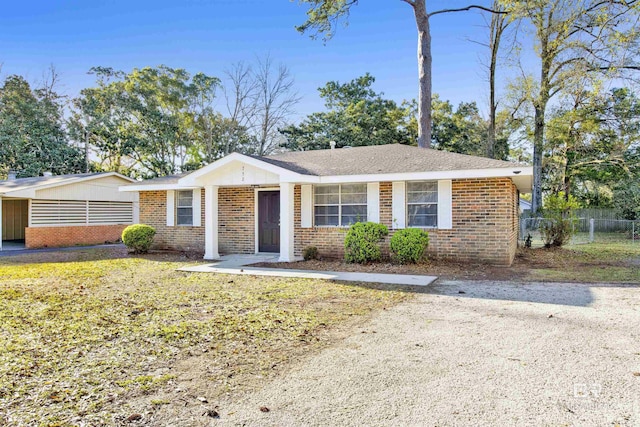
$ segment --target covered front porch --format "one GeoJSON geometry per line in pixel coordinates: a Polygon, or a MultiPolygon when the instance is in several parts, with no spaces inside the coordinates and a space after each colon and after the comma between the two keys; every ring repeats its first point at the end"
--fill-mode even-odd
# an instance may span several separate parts
{"type": "Polygon", "coordinates": [[[243,247],[253,246],[253,253],[279,253],[278,260],[284,262],[294,261],[294,183],[282,183],[276,186],[269,185],[263,186],[227,187],[216,185],[204,185],[205,198],[204,202],[205,210],[204,230],[205,238],[205,250],[204,259],[215,260],[220,258],[221,246],[221,233],[229,234],[225,239],[226,245],[235,238],[245,240],[243,247]],[[234,217],[242,207],[229,203],[225,206],[221,206],[221,198],[222,192],[233,193],[234,189],[244,192],[251,191],[253,195],[252,200],[243,202],[252,204],[247,210],[254,212],[252,216],[234,217]],[[227,224],[233,224],[235,219],[246,223],[232,227],[227,224]],[[252,225],[254,230],[248,230],[252,225]]]}
{"type": "Polygon", "coordinates": [[[277,253],[279,262],[290,262],[296,260],[294,237],[295,187],[299,180],[295,173],[246,156],[237,156],[232,154],[180,180],[180,186],[204,188],[204,260],[219,260],[221,253],[277,253]]]}

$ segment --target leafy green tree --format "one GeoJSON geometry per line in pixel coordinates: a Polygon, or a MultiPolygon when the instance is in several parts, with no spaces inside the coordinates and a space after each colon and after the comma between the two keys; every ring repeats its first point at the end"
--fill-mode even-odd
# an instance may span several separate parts
{"type": "Polygon", "coordinates": [[[596,85],[602,80],[621,77],[626,72],[640,69],[637,59],[637,45],[640,34],[635,27],[640,10],[638,1],[564,0],[501,0],[503,7],[510,12],[510,19],[519,21],[534,34],[535,50],[540,59],[540,68],[532,75],[526,75],[519,84],[523,94],[534,110],[533,125],[533,158],[534,178],[532,208],[535,213],[541,206],[542,198],[543,158],[547,120],[547,110],[551,100],[567,88],[591,81],[596,85]]]}
{"type": "Polygon", "coordinates": [[[148,67],[134,70],[128,74],[108,68],[96,67],[91,70],[97,77],[97,87],[84,89],[74,103],[75,108],[70,125],[76,139],[88,139],[98,156],[100,168],[125,172],[130,174],[151,177],[173,174],[182,171],[185,165],[211,160],[218,149],[213,130],[217,118],[212,107],[220,82],[218,78],[199,73],[192,76],[183,69],[176,69],[161,65],[155,68],[148,67]],[[206,153],[205,157],[193,157],[200,152],[206,153]],[[196,145],[201,145],[203,149],[197,149],[196,145]]]}
{"type": "MultiPolygon", "coordinates": [[[[410,6],[414,15],[418,34],[418,59],[419,93],[417,105],[418,119],[417,146],[429,149],[432,139],[432,109],[432,63],[430,21],[433,16],[445,13],[468,11],[472,9],[478,9],[493,13],[503,13],[480,5],[471,5],[459,8],[451,8],[427,12],[426,0],[401,0],[410,6]]],[[[299,3],[309,5],[306,22],[296,28],[302,33],[311,32],[313,38],[321,34],[325,41],[333,37],[336,25],[342,20],[348,18],[352,7],[358,4],[358,0],[300,0],[299,3]]]]}
{"type": "Polygon", "coordinates": [[[389,144],[393,143],[412,144],[417,131],[417,123],[415,119],[415,102],[406,102],[400,105],[391,100],[384,99],[382,95],[371,88],[376,79],[368,73],[347,83],[332,81],[318,89],[328,111],[310,114],[299,125],[292,125],[280,130],[286,140],[284,147],[291,150],[306,150],[328,148],[330,141],[335,141],[338,147],[389,144]]]}
{"type": "Polygon", "coordinates": [[[45,171],[50,171],[56,174],[64,174],[82,172],[85,168],[85,159],[83,153],[75,147],[71,146],[63,125],[63,99],[57,94],[51,85],[33,89],[25,79],[19,76],[13,75],[7,77],[0,88],[0,173],[6,176],[9,170],[15,170],[19,177],[39,176],[45,171]]]}
{"type": "Polygon", "coordinates": [[[635,154],[640,142],[640,101],[634,93],[624,87],[601,94],[594,94],[581,90],[571,97],[567,97],[561,106],[553,111],[547,123],[547,136],[544,167],[546,189],[554,193],[562,192],[566,195],[576,195],[584,205],[605,207],[611,205],[612,188],[619,182],[634,174],[640,165],[635,154]]]}
{"type": "Polygon", "coordinates": [[[432,135],[433,141],[433,147],[442,150],[465,154],[484,156],[487,150],[486,146],[487,142],[487,122],[480,116],[478,108],[475,102],[466,103],[464,102],[459,104],[458,108],[454,111],[453,107],[449,101],[441,101],[437,95],[434,94],[432,112],[433,110],[433,130],[432,135]]]}

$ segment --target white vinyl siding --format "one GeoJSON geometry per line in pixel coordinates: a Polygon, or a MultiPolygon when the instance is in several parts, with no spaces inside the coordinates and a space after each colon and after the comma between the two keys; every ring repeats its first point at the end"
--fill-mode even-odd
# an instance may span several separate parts
{"type": "Polygon", "coordinates": [[[176,224],[179,225],[193,226],[193,190],[188,190],[186,191],[176,191],[176,224]]]}
{"type": "Polygon", "coordinates": [[[133,202],[127,202],[72,201],[40,200],[32,200],[31,205],[31,211],[30,226],[59,226],[92,225],[129,224],[133,223],[133,202]]]}
{"type": "Polygon", "coordinates": [[[367,221],[367,183],[362,184],[351,184],[321,185],[315,187],[314,202],[314,217],[316,226],[348,226],[356,222],[367,221]]]}
{"type": "Polygon", "coordinates": [[[409,227],[415,227],[434,228],[438,226],[438,181],[411,181],[406,184],[407,194],[406,198],[407,202],[407,222],[409,227]]]}

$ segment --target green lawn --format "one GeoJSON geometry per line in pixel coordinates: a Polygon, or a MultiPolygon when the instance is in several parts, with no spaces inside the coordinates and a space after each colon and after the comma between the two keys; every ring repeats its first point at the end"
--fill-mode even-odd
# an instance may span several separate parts
{"type": "Polygon", "coordinates": [[[540,257],[542,261],[539,266],[528,265],[525,278],[529,280],[574,281],[591,283],[598,282],[616,282],[640,284],[640,243],[627,240],[570,245],[561,249],[549,250],[542,248],[522,251],[525,257],[535,254],[531,258],[540,257]]]}
{"type": "Polygon", "coordinates": [[[108,425],[120,422],[134,410],[141,410],[131,402],[145,401],[151,411],[156,406],[173,403],[158,397],[165,388],[177,387],[183,377],[196,377],[190,392],[195,396],[204,391],[211,397],[251,386],[251,378],[268,376],[273,369],[289,359],[326,343],[332,327],[354,316],[362,315],[408,298],[408,294],[390,288],[341,285],[318,280],[311,280],[181,273],[174,270],[190,261],[168,256],[127,257],[122,250],[100,249],[0,258],[0,425],[108,425]],[[203,372],[189,372],[188,366],[207,366],[203,372]]]}

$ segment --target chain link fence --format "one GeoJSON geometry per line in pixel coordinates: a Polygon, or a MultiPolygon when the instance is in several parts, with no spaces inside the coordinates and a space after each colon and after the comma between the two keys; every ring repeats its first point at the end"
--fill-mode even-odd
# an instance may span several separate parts
{"type": "MultiPolygon", "coordinates": [[[[573,225],[574,231],[569,243],[570,244],[603,243],[617,243],[640,244],[640,221],[586,218],[582,217],[576,220],[573,225]]],[[[519,239],[522,246],[526,245],[528,239],[531,243],[531,247],[541,247],[545,245],[540,232],[540,225],[549,220],[542,218],[521,218],[520,222],[519,239]]]]}

